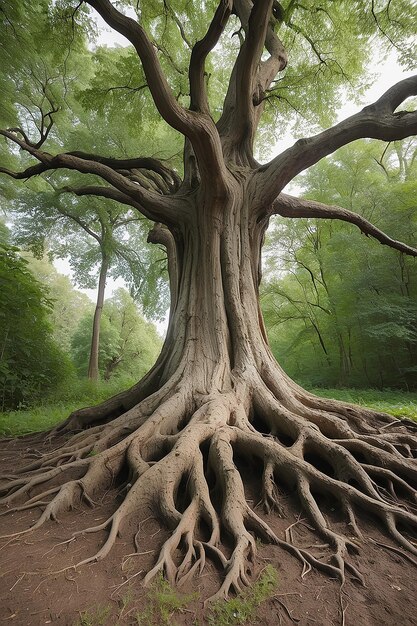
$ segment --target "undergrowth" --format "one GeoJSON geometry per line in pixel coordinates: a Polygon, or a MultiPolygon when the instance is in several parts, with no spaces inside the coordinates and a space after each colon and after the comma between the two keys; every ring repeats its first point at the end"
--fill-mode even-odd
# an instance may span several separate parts
{"type": "Polygon", "coordinates": [[[148,592],[146,598],[147,604],[143,611],[136,613],[136,621],[139,626],[176,626],[176,622],[172,619],[174,613],[183,611],[192,602],[198,598],[198,593],[186,594],[180,594],[160,575],[154,582],[148,592]]]}
{"type": "Polygon", "coordinates": [[[133,385],[135,381],[124,378],[111,380],[107,382],[103,381],[96,382],[85,379],[72,381],[60,387],[46,397],[42,403],[33,407],[0,413],[0,436],[17,436],[34,432],[40,432],[51,428],[68,417],[73,411],[82,407],[95,405],[133,385]]]}
{"type": "Polygon", "coordinates": [[[107,623],[112,609],[108,606],[103,607],[97,607],[80,613],[80,617],[74,625],[75,626],[102,626],[107,623]]]}
{"type": "Polygon", "coordinates": [[[233,626],[245,624],[254,617],[257,609],[261,603],[273,596],[278,583],[278,574],[275,568],[270,565],[266,566],[261,575],[254,585],[246,590],[238,596],[227,601],[219,600],[213,604],[208,615],[208,624],[211,626],[233,626]]]}
{"type": "Polygon", "coordinates": [[[361,405],[369,408],[388,413],[398,418],[409,418],[417,420],[417,393],[391,389],[382,390],[368,389],[359,389],[349,388],[343,389],[311,388],[310,391],[319,396],[325,397],[361,405]]]}

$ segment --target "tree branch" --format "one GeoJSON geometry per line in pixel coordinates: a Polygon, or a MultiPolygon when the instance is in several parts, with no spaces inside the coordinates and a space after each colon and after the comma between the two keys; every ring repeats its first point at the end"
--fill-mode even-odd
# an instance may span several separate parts
{"type": "Polygon", "coordinates": [[[171,15],[172,18],[176,24],[180,32],[182,38],[185,43],[190,50],[192,49],[192,45],[189,40],[185,32],[183,25],[181,21],[178,17],[171,5],[165,0],[164,1],[164,5],[166,9],[168,14],[171,15]]]}
{"type": "Polygon", "coordinates": [[[366,236],[375,238],[382,244],[388,246],[408,255],[417,257],[417,249],[394,239],[389,236],[360,215],[346,209],[336,206],[327,205],[314,201],[304,199],[281,193],[272,205],[271,214],[277,214],[283,217],[300,218],[335,219],[351,223],[357,226],[366,236]]]}
{"type": "Polygon", "coordinates": [[[239,55],[241,57],[237,65],[237,113],[239,118],[244,117],[246,121],[248,116],[248,112],[253,106],[254,81],[264,47],[269,20],[271,16],[273,0],[258,0],[254,5],[251,11],[248,23],[248,28],[246,38],[239,55]]]}
{"type": "Polygon", "coordinates": [[[147,82],[156,107],[163,118],[168,124],[190,139],[194,149],[200,169],[201,174],[210,185],[214,184],[225,191],[227,172],[224,164],[220,140],[216,127],[212,119],[205,115],[183,108],[177,101],[171,89],[163,72],[154,47],[142,26],[136,21],[120,12],[113,6],[109,0],[86,0],[86,3],[93,7],[111,27],[128,39],[134,47],[141,61],[147,82]]]}
{"type": "Polygon", "coordinates": [[[65,168],[83,173],[96,175],[112,185],[117,190],[134,201],[146,217],[154,221],[159,221],[163,223],[171,223],[174,218],[178,219],[185,216],[181,210],[173,211],[175,204],[174,199],[149,190],[145,190],[141,185],[131,181],[118,172],[102,162],[80,157],[69,153],[62,153],[54,156],[46,152],[37,149],[9,131],[0,130],[0,134],[11,140],[39,161],[41,163],[30,167],[21,172],[14,172],[6,168],[0,168],[0,172],[4,173],[14,178],[28,178],[47,171],[65,168]]]}
{"type": "Polygon", "coordinates": [[[192,50],[189,71],[190,95],[191,102],[190,106],[191,110],[196,110],[209,113],[209,106],[207,96],[207,92],[204,77],[205,62],[208,55],[215,46],[224,30],[230,16],[233,5],[233,0],[220,0],[218,7],[207,31],[204,37],[194,45],[192,50]]]}
{"type": "Polygon", "coordinates": [[[94,161],[101,163],[115,170],[122,170],[145,169],[158,173],[171,189],[172,191],[176,191],[181,186],[181,180],[177,173],[172,169],[168,167],[161,161],[157,159],[149,157],[143,157],[124,159],[118,159],[111,157],[106,157],[79,151],[65,153],[71,155],[84,159],[94,161]]]}
{"type": "MultiPolygon", "coordinates": [[[[61,192],[67,192],[72,193],[78,196],[83,196],[92,195],[100,197],[104,197],[132,207],[136,209],[144,216],[152,221],[154,221],[156,214],[154,211],[149,211],[141,203],[136,201],[128,195],[121,192],[114,188],[101,185],[88,185],[77,187],[66,186],[56,191],[61,192]]],[[[177,223],[177,218],[178,214],[174,211],[172,211],[171,215],[161,215],[164,219],[164,223],[168,225],[173,225],[177,223]]],[[[125,223],[127,223],[134,220],[125,220],[125,223]]]]}
{"type": "Polygon", "coordinates": [[[184,134],[188,134],[190,128],[194,123],[188,112],[178,104],[166,79],[151,41],[142,27],[137,21],[123,14],[114,7],[109,0],[86,0],[87,4],[93,7],[110,26],[128,39],[135,49],[142,63],[147,82],[157,108],[159,112],[166,122],[184,134]]]}
{"type": "Polygon", "coordinates": [[[417,75],[401,81],[388,90],[373,104],[338,124],[312,137],[299,140],[291,147],[273,159],[270,163],[260,167],[252,182],[256,187],[257,203],[260,209],[271,204],[287,183],[299,173],[346,144],[361,138],[372,138],[387,141],[399,140],[417,133],[417,111],[408,112],[404,111],[394,112],[396,108],[408,98],[417,95],[417,75]]]}
{"type": "Polygon", "coordinates": [[[93,237],[101,246],[103,242],[103,238],[90,228],[86,222],[79,217],[57,206],[56,208],[59,213],[64,216],[72,220],[77,224],[88,234],[93,237]]]}
{"type": "Polygon", "coordinates": [[[231,74],[228,90],[225,98],[222,115],[217,125],[220,133],[223,138],[224,148],[232,155],[238,145],[238,157],[240,161],[245,160],[254,166],[253,154],[253,140],[263,108],[263,98],[265,91],[269,86],[278,72],[286,66],[287,58],[284,46],[275,33],[272,24],[276,19],[275,2],[264,0],[252,4],[251,0],[234,0],[234,10],[241,23],[241,28],[245,33],[245,40],[238,33],[241,40],[241,47],[231,74]],[[264,47],[268,50],[270,56],[265,61],[261,60],[264,47]]]}

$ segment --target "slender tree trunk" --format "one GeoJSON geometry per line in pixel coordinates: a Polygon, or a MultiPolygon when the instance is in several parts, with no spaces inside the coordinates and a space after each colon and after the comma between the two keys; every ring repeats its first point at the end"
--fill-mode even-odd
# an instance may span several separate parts
{"type": "Polygon", "coordinates": [[[92,334],[88,371],[88,379],[95,381],[98,381],[99,371],[99,352],[100,330],[100,325],[104,300],[106,282],[109,265],[107,257],[103,254],[99,277],[97,297],[93,321],[92,334]]]}

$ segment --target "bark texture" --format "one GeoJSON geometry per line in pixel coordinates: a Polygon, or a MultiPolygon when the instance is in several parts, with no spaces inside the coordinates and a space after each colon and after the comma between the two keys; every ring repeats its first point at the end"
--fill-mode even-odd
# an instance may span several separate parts
{"type": "Polygon", "coordinates": [[[183,180],[157,160],[120,160],[81,153],[64,153],[53,156],[11,131],[0,131],[40,162],[21,173],[2,172],[21,178],[59,167],[100,175],[106,184],[73,189],[74,193],[101,195],[129,204],[157,222],[149,240],[167,247],[171,282],[171,315],[165,343],[155,366],[137,385],[98,406],[76,411],[49,435],[68,433],[64,444],[5,478],[0,488],[6,512],[41,507],[42,513],[33,528],[9,536],[14,537],[30,531],[84,500],[89,504],[115,480],[124,478],[124,500],[103,524],[74,533],[109,531],[101,549],[77,565],[105,558],[114,543],[121,525],[146,503],[172,531],[145,581],[162,572],[178,586],[203,571],[207,557],[214,558],[225,573],[217,597],[224,597],[248,584],[258,539],[278,545],[301,561],[302,577],[313,567],[343,582],[347,573],[363,583],[362,575],[350,558],[366,540],[360,530],[360,511],[367,511],[380,520],[381,526],[417,566],[417,437],[415,424],[345,403],[315,397],[289,379],[271,355],[258,303],[261,248],[270,215],[329,217],[352,222],[381,242],[411,255],[417,251],[394,240],[351,212],[282,195],[283,186],[297,173],[349,141],[366,136],[389,140],[417,132],[417,113],[393,113],[403,99],[417,93],[417,77],[400,82],[375,103],[347,121],[312,138],[301,141],[263,167],[256,163],[251,149],[262,109],[262,94],[287,62],[285,52],[273,29],[272,1],[221,1],[204,38],[192,49],[190,71],[191,107],[185,110],[177,103],[159,65],[155,50],[139,23],[119,13],[108,0],[88,0],[111,26],[126,36],[137,49],[157,108],[166,121],[185,135],[183,180]],[[278,537],[246,498],[240,463],[254,462],[262,485],[259,504],[271,515],[283,515],[283,492],[292,490],[332,556],[323,560],[317,552],[294,544],[291,536],[278,537]],[[219,38],[232,9],[239,18],[244,35],[218,124],[210,115],[204,79],[204,60],[219,38]],[[321,510],[320,495],[331,495],[344,515],[345,527],[334,527],[321,510]]]}
{"type": "Polygon", "coordinates": [[[103,307],[108,267],[108,260],[103,253],[100,270],[96,303],[93,320],[91,344],[87,376],[91,380],[97,381],[99,376],[99,352],[100,330],[100,325],[103,307]]]}

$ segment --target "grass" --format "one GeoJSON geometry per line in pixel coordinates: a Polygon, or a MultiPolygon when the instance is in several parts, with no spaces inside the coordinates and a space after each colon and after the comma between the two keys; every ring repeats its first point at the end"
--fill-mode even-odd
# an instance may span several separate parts
{"type": "Polygon", "coordinates": [[[180,594],[160,575],[152,585],[147,595],[147,605],[143,611],[136,613],[136,622],[138,626],[176,626],[176,622],[173,619],[173,615],[179,612],[183,612],[190,603],[195,601],[198,597],[198,593],[188,594],[180,594]]]}
{"type": "MultiPolygon", "coordinates": [[[[134,381],[128,380],[118,380],[107,383],[102,382],[92,383],[86,380],[70,382],[66,387],[56,390],[42,405],[23,410],[0,413],[0,436],[16,436],[46,430],[63,420],[73,411],[83,406],[88,406],[96,404],[132,385],[134,381]]],[[[383,391],[372,389],[337,389],[311,388],[312,392],[320,396],[336,399],[358,404],[391,414],[395,417],[413,419],[417,420],[417,393],[388,389],[383,391]]]]}
{"type": "Polygon", "coordinates": [[[390,414],[398,418],[405,418],[417,420],[417,393],[388,389],[382,391],[373,389],[354,389],[350,388],[344,389],[335,389],[313,388],[309,390],[319,396],[335,399],[361,405],[390,414]]]}
{"type": "Polygon", "coordinates": [[[225,601],[218,601],[214,603],[207,617],[209,626],[235,626],[244,624],[256,616],[257,609],[260,604],[274,595],[278,582],[278,574],[275,568],[270,565],[266,566],[261,575],[254,585],[238,596],[225,601]]]}
{"type": "Polygon", "coordinates": [[[108,382],[100,381],[96,383],[83,378],[83,380],[71,380],[66,385],[59,388],[52,394],[48,396],[42,404],[28,408],[0,413],[0,436],[17,436],[29,433],[47,430],[66,418],[71,412],[82,407],[94,405],[99,403],[132,385],[135,381],[124,379],[118,379],[108,382]]]}
{"type": "Polygon", "coordinates": [[[102,607],[97,607],[80,613],[80,618],[75,622],[74,626],[104,626],[107,622],[109,618],[112,609],[108,606],[102,607]]]}

